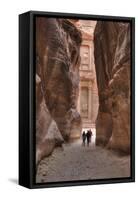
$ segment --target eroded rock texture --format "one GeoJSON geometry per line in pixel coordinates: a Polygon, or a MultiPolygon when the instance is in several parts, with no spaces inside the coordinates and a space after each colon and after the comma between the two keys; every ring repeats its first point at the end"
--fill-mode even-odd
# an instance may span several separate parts
{"type": "Polygon", "coordinates": [[[37,163],[45,156],[46,156],[50,155],[53,150],[56,146],[61,146],[63,142],[64,141],[58,128],[55,121],[52,118],[45,103],[45,102],[42,91],[41,84],[41,80],[39,76],[37,74],[36,77],[36,163],[37,163]]]}
{"type": "Polygon", "coordinates": [[[125,153],[129,153],[130,149],[130,65],[131,67],[130,58],[130,25],[127,23],[115,22],[99,21],[96,26],[94,37],[95,51],[94,50],[96,72],[97,76],[97,80],[99,97],[99,110],[96,125],[96,144],[106,146],[109,148],[124,152],[125,153]]]}
{"type": "Polygon", "coordinates": [[[79,70],[80,58],[79,53],[81,41],[81,34],[71,22],[67,20],[61,19],[38,17],[36,20],[36,67],[39,91],[37,95],[38,100],[36,104],[37,110],[37,150],[38,148],[37,156],[39,161],[42,154],[47,155],[47,151],[51,152],[55,145],[56,144],[61,144],[63,140],[68,140],[73,137],[74,138],[80,136],[81,128],[81,119],[79,114],[76,108],[77,104],[78,93],[79,87],[79,70]],[[49,137],[53,138],[51,143],[47,142],[47,140],[45,144],[45,138],[49,137]],[[46,150],[49,148],[50,150],[46,150]]]}

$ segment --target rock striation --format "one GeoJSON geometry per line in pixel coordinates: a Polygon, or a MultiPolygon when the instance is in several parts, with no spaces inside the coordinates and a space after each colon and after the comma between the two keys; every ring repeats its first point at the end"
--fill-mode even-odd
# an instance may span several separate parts
{"type": "Polygon", "coordinates": [[[125,22],[116,22],[98,21],[96,27],[94,35],[94,40],[95,48],[94,52],[96,73],[97,77],[98,90],[99,98],[99,108],[96,125],[96,144],[99,145],[105,146],[111,149],[126,153],[130,153],[130,70],[131,66],[130,49],[130,24],[125,22]]]}
{"type": "Polygon", "coordinates": [[[36,153],[37,161],[41,160],[42,157],[50,154],[53,150],[56,145],[61,145],[63,141],[67,141],[72,138],[80,137],[81,129],[81,119],[80,115],[77,110],[77,103],[79,88],[79,74],[80,54],[81,34],[71,21],[66,20],[66,19],[38,17],[36,20],[36,137],[36,148],[37,152],[36,153]]]}
{"type": "Polygon", "coordinates": [[[55,121],[52,118],[45,103],[45,102],[41,88],[41,80],[39,76],[37,74],[36,77],[36,163],[37,163],[45,156],[46,156],[50,155],[55,147],[60,146],[61,146],[64,140],[57,126],[55,121]]]}

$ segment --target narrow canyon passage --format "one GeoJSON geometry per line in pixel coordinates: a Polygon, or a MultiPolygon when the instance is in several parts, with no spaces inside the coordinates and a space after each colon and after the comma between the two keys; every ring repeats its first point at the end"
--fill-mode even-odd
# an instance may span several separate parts
{"type": "Polygon", "coordinates": [[[81,141],[82,140],[77,140],[79,141],[64,144],[62,148],[56,148],[51,156],[45,158],[39,163],[37,172],[36,181],[40,183],[43,182],[70,181],[68,180],[88,180],[99,179],[110,178],[125,177],[129,177],[130,175],[130,156],[119,156],[108,150],[104,149],[100,147],[96,147],[93,142],[89,147],[85,146],[86,147],[82,146],[81,141]]]}
{"type": "Polygon", "coordinates": [[[130,106],[130,97],[131,93],[130,86],[130,69],[131,65],[130,46],[130,27],[128,23],[85,20],[57,19],[38,17],[36,23],[36,112],[36,164],[38,164],[38,168],[36,176],[36,183],[62,181],[104,179],[109,178],[126,177],[130,177],[130,154],[131,150],[130,115],[131,111],[130,106]],[[96,130],[95,138],[89,148],[82,146],[80,138],[83,132],[87,133],[91,128],[96,130]],[[120,153],[120,155],[116,153],[112,151],[120,153]]]}

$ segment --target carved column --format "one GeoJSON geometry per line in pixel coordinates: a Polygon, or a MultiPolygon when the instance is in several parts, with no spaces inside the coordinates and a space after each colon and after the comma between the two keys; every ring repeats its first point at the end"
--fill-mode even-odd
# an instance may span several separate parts
{"type": "Polygon", "coordinates": [[[92,118],[92,86],[90,80],[89,82],[88,88],[89,90],[89,94],[88,105],[89,107],[88,112],[89,110],[88,115],[88,119],[91,120],[92,118]]]}
{"type": "Polygon", "coordinates": [[[81,92],[81,81],[79,87],[79,91],[78,100],[77,109],[80,114],[81,111],[80,104],[81,92]]]}

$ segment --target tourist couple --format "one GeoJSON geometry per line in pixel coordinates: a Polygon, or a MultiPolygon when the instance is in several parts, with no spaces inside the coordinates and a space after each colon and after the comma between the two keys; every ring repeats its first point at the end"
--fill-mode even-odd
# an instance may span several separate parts
{"type": "Polygon", "coordinates": [[[82,136],[83,146],[85,146],[85,142],[87,139],[87,146],[89,146],[90,141],[91,143],[91,138],[93,134],[92,133],[91,129],[89,130],[87,130],[86,134],[85,131],[83,131],[82,136]]]}

